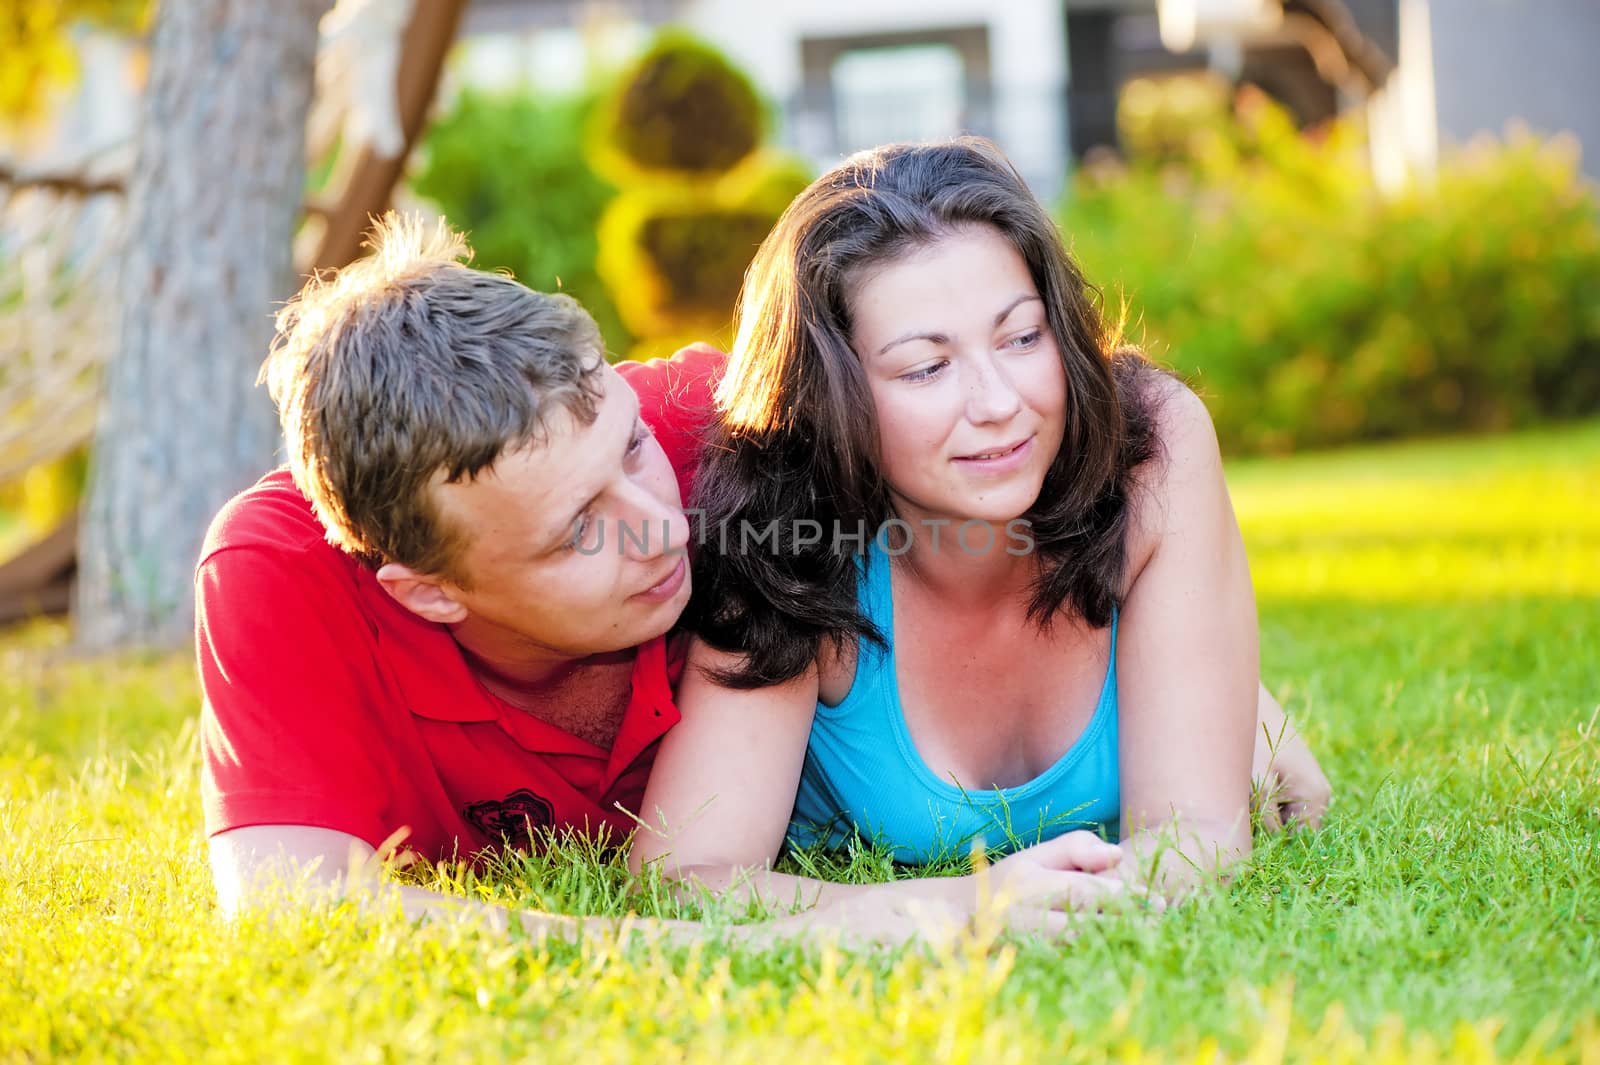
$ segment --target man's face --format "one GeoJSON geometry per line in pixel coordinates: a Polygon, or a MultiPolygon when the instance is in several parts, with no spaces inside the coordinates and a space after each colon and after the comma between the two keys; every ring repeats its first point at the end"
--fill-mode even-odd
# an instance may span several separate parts
{"type": "Polygon", "coordinates": [[[434,485],[440,516],[460,532],[465,544],[457,563],[465,584],[448,586],[450,595],[469,615],[458,624],[457,636],[491,641],[504,649],[576,657],[628,649],[667,632],[688,603],[690,588],[686,551],[689,533],[673,469],[662,449],[640,418],[638,399],[618,373],[608,366],[601,368],[602,392],[594,422],[585,426],[566,412],[555,417],[544,442],[507,452],[474,479],[434,485]]]}

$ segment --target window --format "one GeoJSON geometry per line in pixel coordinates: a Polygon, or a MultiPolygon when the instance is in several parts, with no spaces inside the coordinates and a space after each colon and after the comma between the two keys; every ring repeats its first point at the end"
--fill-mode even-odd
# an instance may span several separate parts
{"type": "Polygon", "coordinates": [[[952,46],[940,44],[855,49],[841,54],[833,64],[830,79],[841,151],[847,152],[892,141],[918,141],[956,136],[963,131],[967,96],[966,74],[962,55],[952,46]]]}

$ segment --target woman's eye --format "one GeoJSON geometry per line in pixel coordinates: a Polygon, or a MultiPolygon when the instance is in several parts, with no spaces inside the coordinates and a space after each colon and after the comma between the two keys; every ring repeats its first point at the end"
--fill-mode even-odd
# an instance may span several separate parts
{"type": "Polygon", "coordinates": [[[1042,335],[1042,330],[1033,330],[1013,338],[1007,342],[1007,346],[1019,350],[1025,350],[1034,346],[1038,343],[1042,335]]]}
{"type": "Polygon", "coordinates": [[[901,380],[914,382],[931,379],[943,370],[948,363],[945,359],[902,375],[901,380]]]}

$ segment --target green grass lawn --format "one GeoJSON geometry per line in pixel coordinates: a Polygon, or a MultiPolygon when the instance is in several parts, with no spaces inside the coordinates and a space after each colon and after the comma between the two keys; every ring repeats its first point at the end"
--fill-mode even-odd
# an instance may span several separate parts
{"type": "MultiPolygon", "coordinates": [[[[503,937],[340,910],[228,926],[214,912],[200,826],[192,667],[186,658],[87,663],[62,660],[58,627],[34,627],[0,643],[0,941],[10,972],[0,991],[0,1059],[681,1060],[1195,1061],[1600,1060],[1600,422],[1508,438],[1410,445],[1232,465],[1230,475],[1257,579],[1265,677],[1321,754],[1337,796],[1323,831],[1263,842],[1250,869],[1227,889],[1162,914],[1088,919],[1069,945],[978,937],[945,951],[617,947],[601,940],[541,948],[503,937]]],[[[590,854],[568,853],[518,863],[497,880],[464,888],[573,912],[676,911],[590,854]]]]}

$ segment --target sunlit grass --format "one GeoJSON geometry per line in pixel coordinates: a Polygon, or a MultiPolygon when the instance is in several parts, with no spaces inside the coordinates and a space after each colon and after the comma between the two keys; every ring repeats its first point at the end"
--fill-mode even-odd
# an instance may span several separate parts
{"type": "Polygon", "coordinates": [[[1229,470],[1236,506],[1249,548],[1258,597],[1263,601],[1298,598],[1391,601],[1478,599],[1525,595],[1600,596],[1600,423],[1465,444],[1445,442],[1415,445],[1402,449],[1363,449],[1284,461],[1258,460],[1236,464],[1229,470]]]}
{"type": "MultiPolygon", "coordinates": [[[[397,916],[325,909],[230,927],[215,915],[200,828],[192,666],[187,656],[94,663],[61,659],[61,628],[37,625],[0,643],[0,932],[8,975],[0,990],[0,1059],[428,1060],[989,1061],[1600,1061],[1600,554],[1600,423],[1505,439],[1413,445],[1231,466],[1230,476],[1257,578],[1266,677],[1323,755],[1338,797],[1323,832],[1262,843],[1251,869],[1228,890],[1161,915],[1092,919],[1070,945],[979,936],[945,950],[863,954],[829,948],[619,948],[603,939],[545,947],[441,925],[414,929],[397,916]]],[[[511,860],[485,881],[453,870],[417,874],[449,890],[581,913],[697,913],[587,847],[511,860]]],[[[886,874],[875,855],[859,855],[835,869],[854,879],[886,874]]]]}

